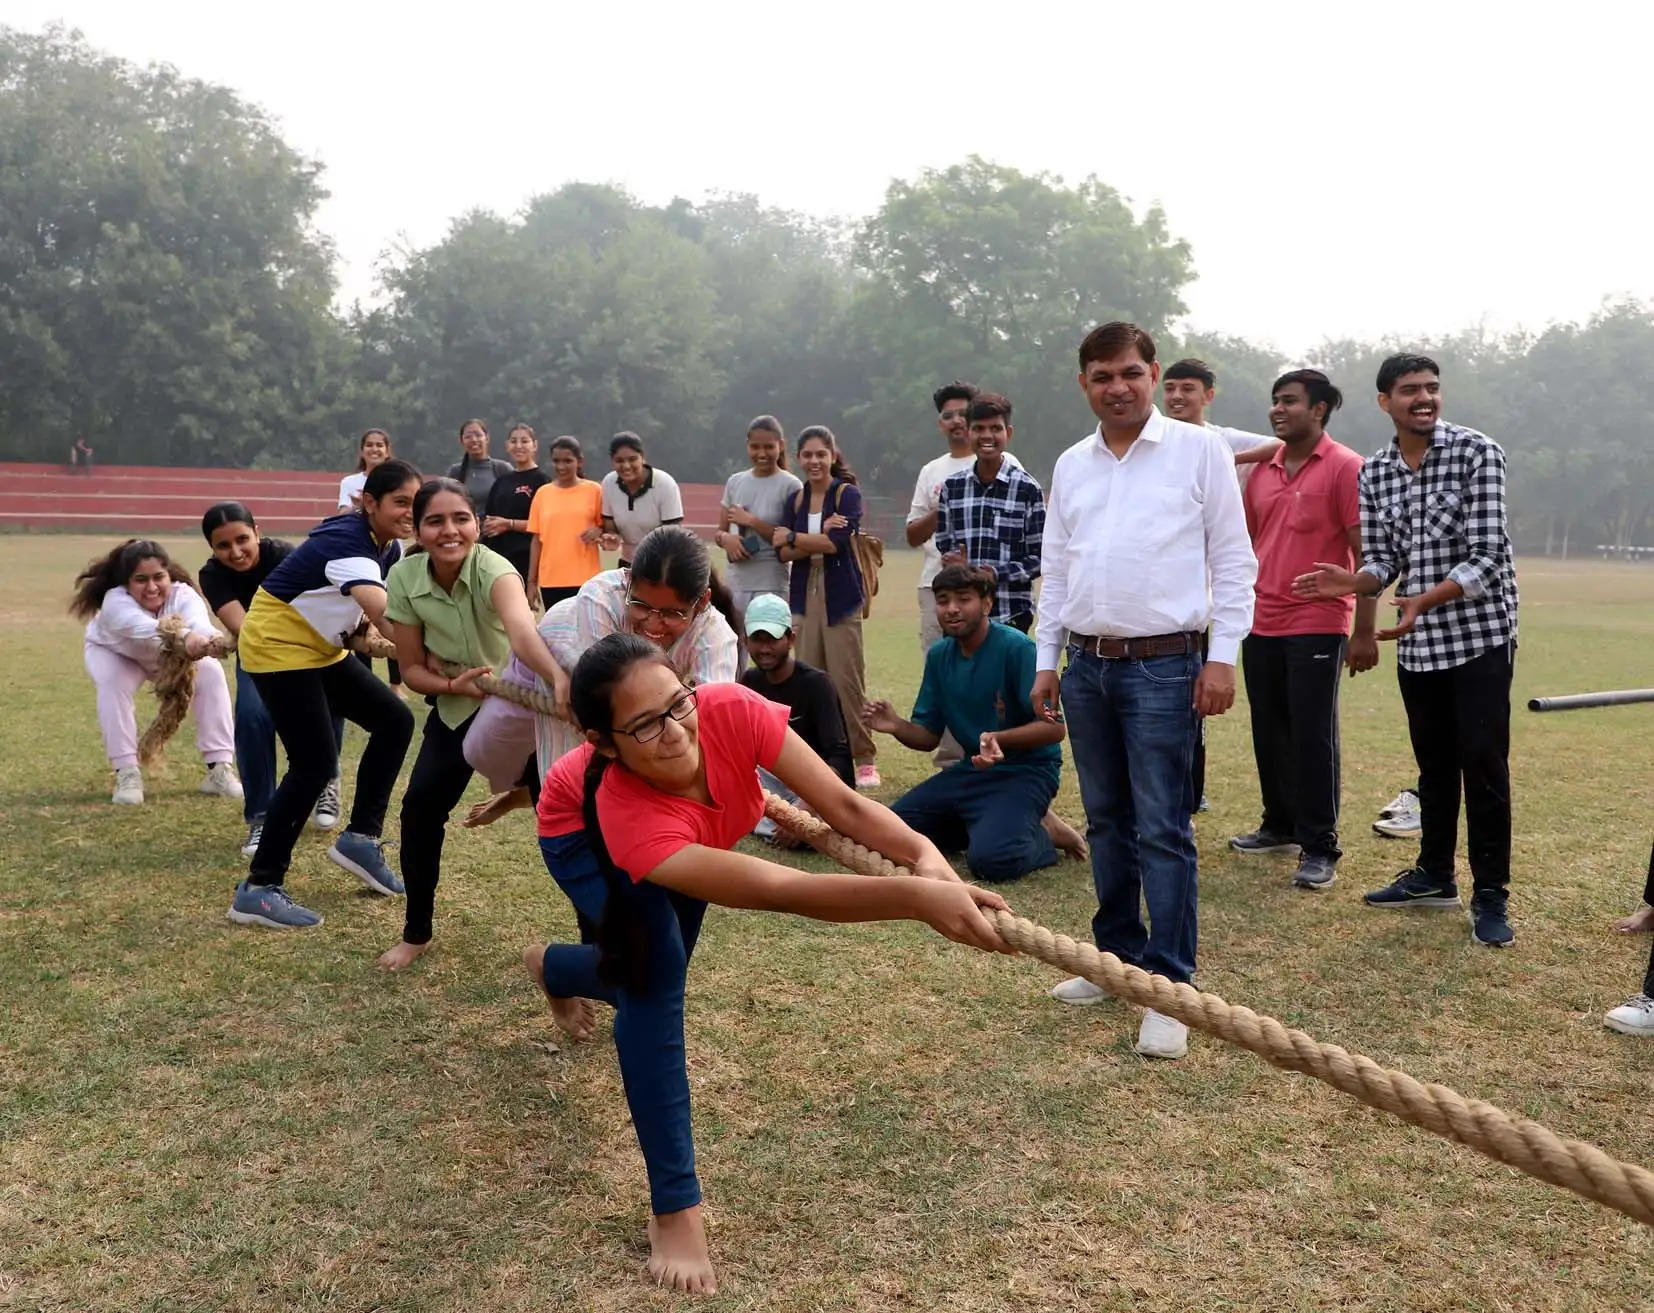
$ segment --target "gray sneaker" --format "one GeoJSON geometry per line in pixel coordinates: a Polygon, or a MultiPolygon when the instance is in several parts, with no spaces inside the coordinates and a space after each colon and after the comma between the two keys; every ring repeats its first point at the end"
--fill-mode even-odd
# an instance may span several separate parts
{"type": "Polygon", "coordinates": [[[281,886],[254,886],[243,880],[237,887],[232,905],[227,914],[228,919],[236,924],[277,929],[308,928],[321,925],[324,919],[320,914],[294,903],[281,886]]]}
{"type": "Polygon", "coordinates": [[[401,895],[405,893],[404,885],[385,860],[384,855],[385,844],[378,839],[346,830],[336,840],[327,855],[336,864],[356,875],[373,892],[384,895],[401,895]]]}
{"type": "Polygon", "coordinates": [[[251,856],[256,854],[262,835],[264,824],[261,818],[250,823],[247,836],[240,850],[243,856],[251,856]]]}
{"type": "Polygon", "coordinates": [[[1303,854],[1293,879],[1294,887],[1310,889],[1326,889],[1334,884],[1336,877],[1336,860],[1320,855],[1303,854]]]}

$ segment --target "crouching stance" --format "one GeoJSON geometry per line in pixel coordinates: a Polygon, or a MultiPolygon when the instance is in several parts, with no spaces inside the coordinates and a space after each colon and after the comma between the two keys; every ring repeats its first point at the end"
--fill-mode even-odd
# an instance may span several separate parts
{"type": "Polygon", "coordinates": [[[684,997],[687,969],[708,903],[800,914],[828,922],[921,919],[950,939],[987,950],[1009,951],[980,909],[1006,906],[997,894],[961,883],[933,845],[878,804],[860,798],[787,727],[787,709],[735,684],[687,688],[661,647],[633,634],[616,634],[601,640],[579,660],[571,681],[571,708],[590,741],[559,761],[546,776],[538,808],[540,843],[548,869],[579,912],[598,925],[598,944],[529,946],[524,961],[549,998],[557,1023],[578,1040],[590,1036],[596,998],[615,1007],[614,1035],[626,1096],[648,1173],[651,1201],[649,1272],[657,1282],[692,1292],[716,1289],[700,1211],[702,1196],[695,1172],[684,1042],[684,997]],[[911,868],[917,875],[890,879],[805,872],[727,850],[753,829],[763,807],[756,768],[769,769],[835,829],[911,868]]]}
{"type": "Polygon", "coordinates": [[[177,614],[187,624],[186,650],[196,666],[192,710],[196,724],[196,745],[208,767],[200,792],[238,798],[244,793],[230,763],[234,756],[233,714],[226,676],[216,658],[222,651],[205,602],[193,588],[188,572],[171,560],[163,546],[150,540],[132,539],[89,564],[78,577],[70,613],[90,621],[85,632],[84,663],[97,691],[97,710],[106,752],[116,773],[115,804],[144,803],[135,706],[136,691],[155,676],[161,656],[160,619],[177,614]]]}
{"type": "Polygon", "coordinates": [[[942,638],[927,652],[923,681],[910,721],[897,716],[887,701],[870,701],[863,710],[863,723],[921,752],[935,751],[945,730],[975,755],[947,766],[897,800],[892,808],[902,820],[945,850],[964,850],[972,875],[987,881],[1010,881],[1057,862],[1057,846],[1084,855],[1081,837],[1048,811],[1058,787],[1064,726],[1034,716],[1028,692],[1033,682],[1036,649],[1032,640],[1008,625],[991,621],[995,582],[984,570],[952,563],[937,573],[933,587],[942,638]]]}

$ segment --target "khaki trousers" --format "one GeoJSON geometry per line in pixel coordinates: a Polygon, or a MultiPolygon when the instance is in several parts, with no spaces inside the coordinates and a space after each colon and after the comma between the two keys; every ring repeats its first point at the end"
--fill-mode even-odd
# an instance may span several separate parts
{"type": "Polygon", "coordinates": [[[876,760],[877,749],[860,718],[865,698],[865,667],[861,616],[857,613],[833,625],[828,625],[823,562],[819,557],[811,559],[807,584],[805,614],[793,616],[796,658],[826,672],[837,691],[854,762],[859,766],[876,760]]]}

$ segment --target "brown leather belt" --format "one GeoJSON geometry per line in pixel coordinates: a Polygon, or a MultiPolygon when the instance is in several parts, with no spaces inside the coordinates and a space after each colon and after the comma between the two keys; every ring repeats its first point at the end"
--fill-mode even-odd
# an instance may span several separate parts
{"type": "Polygon", "coordinates": [[[1197,631],[1128,638],[1069,634],[1069,644],[1083,652],[1108,660],[1136,660],[1186,654],[1199,651],[1203,635],[1197,631]]]}

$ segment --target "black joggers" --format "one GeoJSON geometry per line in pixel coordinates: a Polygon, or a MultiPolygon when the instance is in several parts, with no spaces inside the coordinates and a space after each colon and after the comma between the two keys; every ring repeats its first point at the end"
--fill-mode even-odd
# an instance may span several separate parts
{"type": "Polygon", "coordinates": [[[1398,666],[1398,679],[1419,774],[1422,833],[1417,865],[1427,874],[1445,881],[1453,880],[1462,782],[1469,862],[1476,892],[1496,891],[1502,898],[1508,890],[1512,827],[1509,757],[1510,692],[1515,651],[1512,643],[1485,652],[1459,666],[1436,671],[1411,671],[1398,666]]]}
{"type": "Polygon", "coordinates": [[[322,792],[338,772],[338,750],[332,722],[339,715],[366,730],[370,738],[361,760],[353,793],[349,831],[376,838],[381,835],[389,798],[412,737],[413,715],[399,697],[358,661],[347,658],[319,668],[263,673],[249,672],[287,754],[288,768],[269,805],[258,850],[251,859],[248,880],[252,885],[281,886],[291,860],[292,850],[322,792]]]}
{"type": "Polygon", "coordinates": [[[1336,861],[1342,856],[1337,834],[1341,785],[1339,688],[1347,641],[1343,633],[1275,636],[1249,635],[1243,642],[1243,670],[1250,712],[1253,744],[1263,803],[1261,830],[1298,842],[1304,854],[1336,861]]]}

